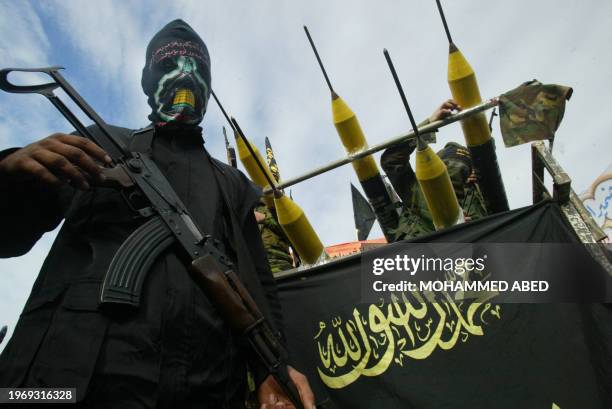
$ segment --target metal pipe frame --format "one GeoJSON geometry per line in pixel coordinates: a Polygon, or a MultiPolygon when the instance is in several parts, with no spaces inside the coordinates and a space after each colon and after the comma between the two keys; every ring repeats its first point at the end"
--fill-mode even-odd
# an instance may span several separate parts
{"type": "MultiPolygon", "coordinates": [[[[280,182],[276,185],[276,189],[283,189],[304,181],[334,169],[402,142],[416,138],[416,132],[412,130],[409,132],[395,137],[357,152],[352,153],[341,159],[337,160],[296,177],[286,180],[280,182]]],[[[473,107],[469,108],[443,119],[425,125],[417,129],[420,134],[426,134],[437,130],[445,126],[490,109],[498,105],[498,98],[495,97],[473,107]]],[[[272,188],[266,187],[263,193],[272,193],[272,188]]]]}

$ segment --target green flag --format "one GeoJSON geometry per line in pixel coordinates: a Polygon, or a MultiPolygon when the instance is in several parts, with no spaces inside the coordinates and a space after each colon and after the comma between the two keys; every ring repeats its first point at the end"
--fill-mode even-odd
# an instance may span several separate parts
{"type": "Polygon", "coordinates": [[[536,80],[532,80],[500,96],[499,100],[500,114],[500,123],[503,140],[506,147],[514,146],[538,140],[553,140],[555,132],[558,128],[564,115],[565,101],[570,99],[573,91],[570,87],[552,84],[543,84],[536,80]]]}

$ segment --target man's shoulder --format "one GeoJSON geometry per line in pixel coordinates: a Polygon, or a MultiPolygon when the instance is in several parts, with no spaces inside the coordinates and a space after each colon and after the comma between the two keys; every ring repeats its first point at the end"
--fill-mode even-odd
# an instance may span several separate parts
{"type": "Polygon", "coordinates": [[[246,176],[243,172],[217,159],[212,158],[212,162],[219,172],[221,179],[228,189],[230,200],[237,206],[250,211],[259,201],[263,191],[249,179],[246,176]]]}
{"type": "Polygon", "coordinates": [[[211,156],[211,160],[214,165],[220,172],[224,177],[234,180],[238,183],[243,183],[248,180],[242,171],[215,158],[211,156]]]}
{"type": "Polygon", "coordinates": [[[229,182],[235,185],[241,189],[246,189],[258,191],[261,195],[260,188],[256,185],[240,170],[217,159],[213,157],[211,157],[214,165],[220,172],[224,179],[229,182]]]}

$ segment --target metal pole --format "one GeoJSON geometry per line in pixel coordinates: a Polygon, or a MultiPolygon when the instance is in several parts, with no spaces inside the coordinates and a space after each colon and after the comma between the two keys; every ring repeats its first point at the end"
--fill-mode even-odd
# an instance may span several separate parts
{"type": "MultiPolygon", "coordinates": [[[[344,158],[337,160],[294,178],[286,180],[276,184],[276,189],[283,189],[314,177],[349,163],[353,161],[377,152],[399,143],[416,137],[415,130],[409,132],[395,137],[386,141],[357,152],[351,154],[344,158]]],[[[433,122],[418,128],[418,132],[422,134],[431,132],[450,124],[461,120],[494,107],[498,105],[498,99],[495,97],[478,105],[462,111],[438,121],[433,122]]],[[[271,193],[272,189],[266,187],[263,192],[266,193],[271,193]]]]}

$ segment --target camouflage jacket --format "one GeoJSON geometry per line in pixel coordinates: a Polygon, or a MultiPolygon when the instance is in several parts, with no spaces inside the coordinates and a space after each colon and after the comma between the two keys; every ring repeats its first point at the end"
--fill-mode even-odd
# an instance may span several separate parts
{"type": "Polygon", "coordinates": [[[566,100],[570,100],[573,90],[569,87],[552,84],[543,84],[536,80],[532,80],[500,96],[499,102],[500,112],[500,126],[503,139],[506,147],[513,146],[539,140],[553,140],[555,132],[558,128],[564,115],[566,100]]]}
{"type": "MultiPolygon", "coordinates": [[[[381,165],[386,173],[394,188],[402,200],[403,204],[398,226],[393,232],[395,241],[412,239],[436,231],[424,197],[409,161],[410,156],[416,146],[411,140],[388,148],[381,157],[381,165]]],[[[456,143],[449,142],[438,154],[446,165],[458,200],[466,215],[474,220],[486,215],[483,199],[476,183],[467,182],[472,170],[472,165],[469,151],[464,147],[456,143]]],[[[429,123],[424,121],[420,126],[429,123]]],[[[427,139],[432,140],[430,135],[427,139]]]]}
{"type": "Polygon", "coordinates": [[[293,268],[293,260],[289,248],[289,241],[280,225],[276,219],[272,211],[268,209],[266,205],[260,205],[254,209],[265,216],[262,220],[258,221],[260,232],[271,270],[273,274],[293,268]]]}

